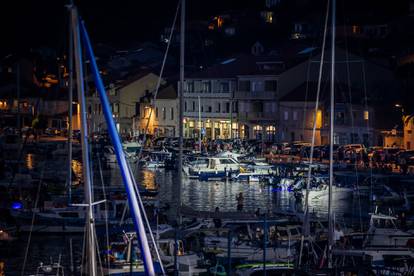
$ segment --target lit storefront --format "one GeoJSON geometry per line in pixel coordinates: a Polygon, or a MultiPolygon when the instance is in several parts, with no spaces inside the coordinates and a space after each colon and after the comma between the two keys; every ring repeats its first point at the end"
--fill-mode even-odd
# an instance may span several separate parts
{"type": "Polygon", "coordinates": [[[235,138],[239,137],[239,132],[238,134],[239,126],[237,122],[230,123],[232,122],[229,120],[215,120],[210,119],[204,120],[200,122],[197,120],[189,118],[184,118],[184,137],[189,138],[199,138],[200,128],[202,132],[202,136],[211,139],[226,139],[235,138]]]}
{"type": "Polygon", "coordinates": [[[242,124],[238,122],[232,122],[228,120],[210,119],[199,121],[193,118],[184,118],[183,122],[184,132],[184,138],[198,138],[200,130],[201,130],[203,138],[214,139],[253,139],[262,140],[262,138],[266,141],[276,141],[277,133],[277,129],[275,125],[260,125],[258,124],[254,125],[242,124]]]}

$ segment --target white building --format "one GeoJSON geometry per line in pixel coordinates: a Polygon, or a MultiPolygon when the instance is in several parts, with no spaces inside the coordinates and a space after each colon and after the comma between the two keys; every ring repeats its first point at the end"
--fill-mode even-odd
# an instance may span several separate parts
{"type": "Polygon", "coordinates": [[[147,133],[159,137],[178,137],[178,121],[179,114],[177,94],[175,87],[173,85],[169,85],[160,89],[155,100],[153,91],[140,99],[140,103],[138,116],[134,117],[134,129],[137,134],[147,133]]]}
{"type": "Polygon", "coordinates": [[[266,57],[250,55],[240,55],[217,64],[201,72],[192,75],[185,80],[184,103],[184,137],[197,137],[201,128],[207,138],[216,139],[242,138],[247,139],[266,137],[271,141],[275,138],[277,115],[277,89],[278,75],[284,68],[284,64],[277,58],[272,56],[266,57]],[[201,114],[201,123],[198,123],[201,114]]]}
{"type": "MultiPolygon", "coordinates": [[[[133,118],[138,115],[139,111],[140,99],[147,93],[154,91],[159,77],[155,74],[150,72],[142,72],[129,79],[122,82],[118,85],[110,85],[107,90],[107,94],[112,110],[113,116],[115,120],[118,131],[122,134],[134,135],[133,122],[133,118]]],[[[106,123],[104,117],[100,99],[98,94],[95,92],[89,97],[87,97],[87,105],[89,124],[92,132],[99,132],[107,129],[106,123]]]]}

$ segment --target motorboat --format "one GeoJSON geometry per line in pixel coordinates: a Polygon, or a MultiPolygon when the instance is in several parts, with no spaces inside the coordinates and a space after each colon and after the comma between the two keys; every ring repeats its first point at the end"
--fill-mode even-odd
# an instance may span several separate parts
{"type": "MultiPolygon", "coordinates": [[[[141,276],[147,275],[144,264],[141,258],[141,254],[136,237],[136,232],[124,232],[122,235],[122,241],[115,241],[111,242],[108,250],[104,250],[101,257],[104,263],[102,267],[102,274],[105,275],[119,276],[124,275],[137,275],[141,276]]],[[[155,271],[158,275],[162,274],[160,263],[158,261],[154,261],[153,263],[155,271]]]]}
{"type": "Polygon", "coordinates": [[[194,178],[198,177],[198,179],[202,181],[215,180],[221,180],[232,175],[232,173],[237,173],[240,169],[240,163],[236,160],[232,158],[228,157],[224,157],[220,158],[216,157],[207,157],[208,163],[207,167],[197,167],[189,169],[189,175],[194,178]]]}
{"type": "Polygon", "coordinates": [[[175,241],[174,239],[160,239],[156,241],[158,246],[161,260],[166,268],[170,267],[174,267],[175,257],[181,275],[199,275],[206,272],[206,268],[201,267],[201,259],[196,253],[190,252],[185,251],[183,241],[179,240],[175,241]],[[176,242],[177,244],[177,256],[175,256],[175,252],[176,242]]]}
{"type": "MultiPolygon", "coordinates": [[[[112,164],[116,163],[117,162],[117,158],[115,152],[115,148],[114,150],[113,146],[105,146],[103,149],[103,158],[107,163],[112,164]]],[[[136,158],[135,154],[128,152],[124,151],[125,156],[128,161],[133,163],[137,162],[137,158],[136,158]]]]}
{"type": "Polygon", "coordinates": [[[370,223],[366,238],[364,242],[365,247],[407,247],[409,242],[414,242],[414,233],[406,232],[403,231],[397,227],[398,223],[397,218],[391,215],[386,215],[379,213],[372,213],[370,219],[370,223]]]}
{"type": "Polygon", "coordinates": [[[134,155],[138,153],[142,146],[141,144],[137,142],[132,141],[130,142],[124,142],[122,145],[124,151],[130,154],[134,155]]]}
{"type": "Polygon", "coordinates": [[[284,275],[286,276],[295,275],[294,267],[294,263],[284,262],[270,262],[265,264],[261,263],[250,263],[238,265],[235,268],[235,275],[238,276],[264,275],[264,269],[268,275],[284,275]]]}
{"type": "MultiPolygon", "coordinates": [[[[344,187],[333,185],[332,188],[332,200],[335,201],[343,200],[347,200],[353,197],[354,189],[349,187],[344,187]]],[[[311,201],[316,200],[320,201],[321,200],[328,200],[329,196],[329,185],[327,184],[322,184],[318,186],[309,190],[309,198],[311,201]]]]}
{"type": "Polygon", "coordinates": [[[411,249],[405,248],[379,248],[357,249],[350,249],[334,248],[332,252],[333,256],[333,266],[338,269],[341,267],[352,267],[356,270],[364,270],[363,276],[368,274],[373,275],[412,275],[414,272],[414,268],[412,264],[414,260],[414,253],[411,249]]]}
{"type": "Polygon", "coordinates": [[[236,153],[229,151],[224,151],[222,152],[221,152],[215,155],[215,157],[222,158],[231,158],[235,160],[239,161],[239,158],[243,157],[243,154],[236,153]]]}
{"type": "Polygon", "coordinates": [[[232,179],[235,180],[239,181],[256,182],[261,182],[269,178],[272,175],[276,172],[273,170],[273,166],[264,162],[253,162],[245,166],[241,166],[240,168],[240,172],[232,175],[232,179]]]}
{"type": "MultiPolygon", "coordinates": [[[[328,200],[329,196],[329,178],[325,175],[312,175],[311,178],[309,188],[309,200],[314,201],[328,200]]],[[[341,186],[335,182],[332,186],[332,200],[334,201],[343,200],[347,200],[353,197],[354,191],[352,187],[341,186]]],[[[298,179],[292,187],[293,191],[300,191],[304,194],[306,192],[307,178],[303,177],[298,179]]]]}
{"type": "Polygon", "coordinates": [[[199,157],[195,160],[186,162],[183,164],[183,172],[190,178],[198,178],[198,175],[194,174],[190,174],[190,168],[197,170],[204,169],[208,167],[208,158],[206,157],[199,157]]]}
{"type": "Polygon", "coordinates": [[[257,219],[258,220],[233,221],[223,222],[223,227],[231,230],[231,238],[228,231],[212,230],[210,234],[205,236],[204,241],[205,251],[215,252],[217,257],[223,258],[227,258],[229,248],[232,258],[239,259],[246,261],[262,261],[265,251],[266,261],[283,260],[292,260],[294,256],[296,242],[300,239],[301,233],[300,227],[293,225],[286,225],[286,221],[274,220],[269,220],[267,229],[268,237],[266,244],[263,244],[264,233],[263,224],[263,220],[257,219]]]}
{"type": "Polygon", "coordinates": [[[145,159],[143,167],[145,168],[152,169],[164,168],[165,166],[165,160],[171,158],[172,154],[172,153],[165,150],[161,151],[156,151],[150,152],[150,153],[145,159]]]}
{"type": "MultiPolygon", "coordinates": [[[[85,228],[86,214],[85,208],[82,206],[63,206],[63,204],[46,201],[43,208],[24,209],[23,206],[18,206],[21,208],[12,208],[10,211],[11,216],[16,220],[16,224],[21,232],[30,232],[30,231],[42,233],[83,233],[85,228]],[[33,215],[35,218],[35,222],[32,226],[33,215]]],[[[105,224],[112,225],[119,225],[119,220],[125,220],[126,205],[127,203],[125,199],[112,199],[103,204],[97,205],[95,209],[95,224],[96,228],[104,228],[105,224]]]]}
{"type": "Polygon", "coordinates": [[[61,262],[61,256],[59,256],[59,260],[58,262],[54,262],[51,260],[49,264],[44,264],[46,263],[40,262],[40,263],[36,270],[36,273],[32,276],[64,276],[65,274],[64,275],[65,268],[61,265],[60,260],[61,262]]]}

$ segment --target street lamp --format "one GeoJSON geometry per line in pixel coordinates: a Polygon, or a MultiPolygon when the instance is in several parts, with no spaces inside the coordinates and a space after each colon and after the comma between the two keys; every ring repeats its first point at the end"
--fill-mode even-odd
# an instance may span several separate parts
{"type": "Polygon", "coordinates": [[[397,104],[394,105],[395,107],[401,109],[401,115],[403,123],[404,125],[404,109],[403,105],[397,103],[397,104]]]}
{"type": "Polygon", "coordinates": [[[402,112],[404,112],[404,109],[402,105],[397,103],[398,104],[393,105],[396,106],[394,107],[401,108],[402,112]]]}

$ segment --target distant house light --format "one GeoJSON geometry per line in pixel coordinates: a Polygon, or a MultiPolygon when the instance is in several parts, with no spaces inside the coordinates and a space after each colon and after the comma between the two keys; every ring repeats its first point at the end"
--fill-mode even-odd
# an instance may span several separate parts
{"type": "Polygon", "coordinates": [[[361,27],[357,25],[353,25],[352,28],[352,33],[355,34],[360,34],[361,32],[361,27]]]}
{"type": "Polygon", "coordinates": [[[369,112],[370,111],[366,110],[364,112],[364,120],[367,120],[365,121],[369,120],[369,112]]]}
{"type": "Polygon", "coordinates": [[[237,58],[233,58],[226,60],[220,63],[223,65],[231,63],[235,61],[236,59],[237,58]]]}

